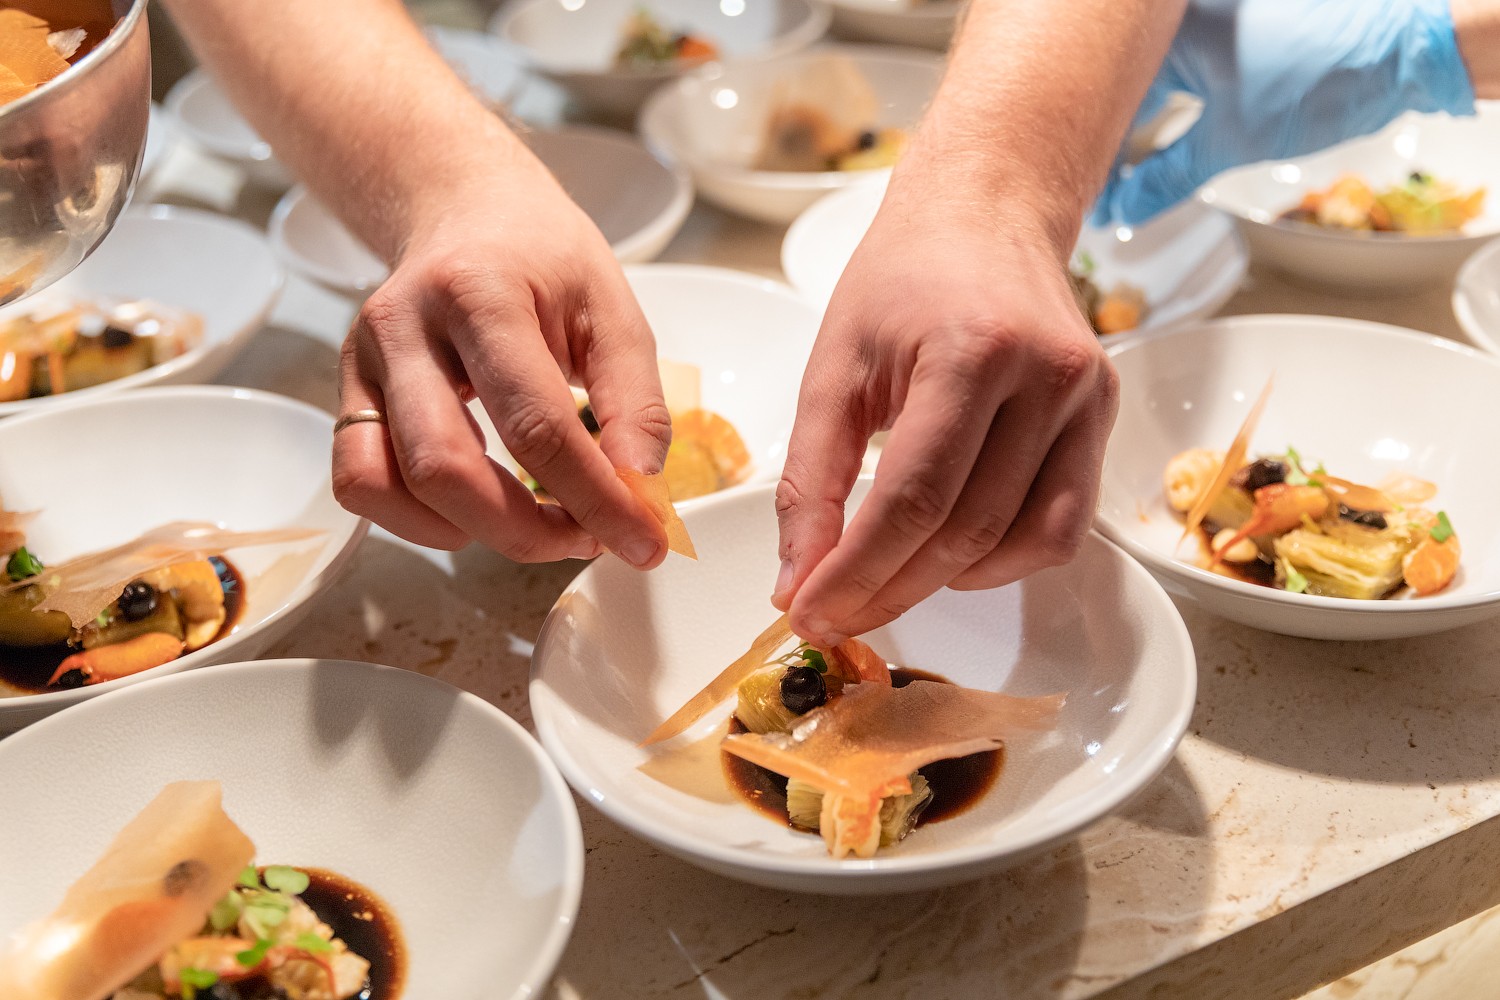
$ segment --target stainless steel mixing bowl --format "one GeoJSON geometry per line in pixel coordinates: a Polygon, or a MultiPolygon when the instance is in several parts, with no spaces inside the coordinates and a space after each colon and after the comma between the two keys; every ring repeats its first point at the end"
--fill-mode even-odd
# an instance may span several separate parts
{"type": "Polygon", "coordinates": [[[149,116],[150,59],[145,0],[112,0],[116,15],[122,18],[109,36],[65,73],[0,110],[0,305],[46,286],[80,263],[101,242],[128,199],[139,169],[149,116]]]}

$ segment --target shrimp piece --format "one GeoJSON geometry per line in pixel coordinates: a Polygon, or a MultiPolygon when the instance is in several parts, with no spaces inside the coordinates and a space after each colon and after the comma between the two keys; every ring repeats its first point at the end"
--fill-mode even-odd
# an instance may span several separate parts
{"type": "Polygon", "coordinates": [[[207,559],[170,565],[147,573],[139,578],[161,592],[173,591],[181,608],[185,621],[185,648],[190,652],[210,643],[223,626],[226,619],[223,587],[213,566],[207,559]]]}
{"type": "Polygon", "coordinates": [[[1170,506],[1179,513],[1188,513],[1213,481],[1224,460],[1224,453],[1207,448],[1194,448],[1180,453],[1172,458],[1165,467],[1163,480],[1165,492],[1170,506]]]}
{"type": "Polygon", "coordinates": [[[1215,545],[1211,568],[1215,568],[1240,541],[1261,536],[1283,534],[1303,523],[1304,518],[1315,521],[1325,516],[1330,505],[1328,494],[1322,488],[1276,483],[1255,490],[1255,507],[1251,517],[1230,537],[1215,545]]]}
{"type": "Polygon", "coordinates": [[[1450,584],[1456,575],[1462,553],[1456,533],[1439,542],[1429,537],[1425,538],[1409,553],[1403,558],[1403,578],[1416,594],[1426,596],[1440,592],[1450,584]]]}
{"type": "Polygon", "coordinates": [[[831,661],[831,665],[847,682],[870,682],[890,686],[892,682],[888,664],[869,645],[858,639],[850,638],[836,646],[819,650],[831,661]]]}
{"type": "Polygon", "coordinates": [[[881,799],[824,793],[819,827],[832,858],[838,859],[851,855],[857,858],[872,858],[879,847],[881,830],[880,815],[881,799]]]}
{"type": "Polygon", "coordinates": [[[97,647],[70,655],[61,662],[48,682],[49,686],[56,684],[65,676],[75,671],[81,672],[85,684],[100,683],[136,674],[174,660],[183,653],[183,641],[168,633],[152,632],[136,636],[125,641],[97,647]]]}

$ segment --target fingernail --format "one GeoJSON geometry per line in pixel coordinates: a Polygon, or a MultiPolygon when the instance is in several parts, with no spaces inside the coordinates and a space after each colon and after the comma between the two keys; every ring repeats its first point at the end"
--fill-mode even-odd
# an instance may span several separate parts
{"type": "Polygon", "coordinates": [[[654,560],[660,548],[659,542],[649,539],[639,539],[628,543],[619,550],[619,555],[629,563],[639,568],[647,565],[654,560]]]}
{"type": "Polygon", "coordinates": [[[782,559],[773,592],[773,598],[782,596],[791,586],[794,574],[793,563],[788,559],[782,559]]]}
{"type": "Polygon", "coordinates": [[[811,637],[826,645],[836,645],[831,632],[834,624],[826,619],[816,618],[807,621],[807,630],[811,637]]]}

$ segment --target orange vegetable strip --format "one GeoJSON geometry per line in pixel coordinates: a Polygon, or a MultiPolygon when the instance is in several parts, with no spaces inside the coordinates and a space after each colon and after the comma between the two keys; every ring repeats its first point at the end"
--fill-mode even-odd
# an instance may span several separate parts
{"type": "Polygon", "coordinates": [[[1247,416],[1226,454],[1218,475],[1188,514],[1184,531],[1178,542],[1179,546],[1199,528],[1208,512],[1235,472],[1243,465],[1251,439],[1270,397],[1274,382],[1274,375],[1267,382],[1258,399],[1247,416]]]}
{"type": "Polygon", "coordinates": [[[616,469],[617,475],[631,492],[644,503],[663,528],[667,537],[669,550],[696,560],[697,554],[687,528],[672,503],[667,482],[662,474],[648,475],[627,469],[616,469]]]}
{"type": "Polygon", "coordinates": [[[774,652],[793,637],[788,616],[783,614],[756,638],[748,650],[725,669],[642,741],[641,746],[649,746],[672,738],[684,732],[716,706],[734,693],[741,682],[772,659],[774,652]]]}

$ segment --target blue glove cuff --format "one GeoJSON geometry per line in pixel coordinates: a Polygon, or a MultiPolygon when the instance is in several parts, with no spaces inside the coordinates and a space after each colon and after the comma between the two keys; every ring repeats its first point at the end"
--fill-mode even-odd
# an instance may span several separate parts
{"type": "Polygon", "coordinates": [[[1475,95],[1470,77],[1459,50],[1448,0],[1409,0],[1413,9],[1412,25],[1404,43],[1398,83],[1410,109],[1421,112],[1440,112],[1468,116],[1475,114],[1475,95]]]}

